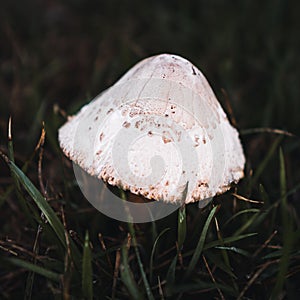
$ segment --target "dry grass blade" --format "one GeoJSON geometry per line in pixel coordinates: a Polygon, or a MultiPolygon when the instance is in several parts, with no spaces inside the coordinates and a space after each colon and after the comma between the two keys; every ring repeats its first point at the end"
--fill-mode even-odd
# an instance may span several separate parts
{"type": "Polygon", "coordinates": [[[67,232],[67,226],[63,206],[61,206],[61,212],[62,220],[64,228],[65,235],[67,247],[67,251],[65,257],[65,261],[64,266],[65,264],[65,270],[63,278],[63,283],[62,281],[63,287],[63,295],[65,300],[69,300],[70,298],[70,283],[71,277],[70,275],[72,272],[74,265],[71,258],[71,253],[70,240],[69,236],[67,232]]]}
{"type": "Polygon", "coordinates": [[[116,256],[114,272],[113,277],[112,294],[111,298],[113,300],[115,299],[116,291],[117,281],[119,272],[121,257],[121,253],[119,248],[116,252],[116,256]]]}
{"type": "Polygon", "coordinates": [[[100,242],[100,244],[102,249],[105,253],[106,258],[108,263],[111,270],[113,270],[113,268],[111,260],[109,255],[107,251],[107,250],[103,237],[101,233],[98,233],[98,238],[100,242]]]}
{"type": "Polygon", "coordinates": [[[47,194],[43,181],[42,172],[42,164],[44,149],[45,135],[46,137],[45,127],[43,122],[42,132],[38,145],[39,152],[38,167],[38,176],[39,184],[41,191],[45,198],[46,198],[47,194]]]}
{"type": "MultiPolygon", "coordinates": [[[[202,255],[203,260],[210,276],[214,284],[216,284],[216,281],[212,273],[210,268],[204,255],[202,255]]],[[[225,300],[225,298],[223,294],[219,288],[217,287],[216,287],[219,294],[222,300],[225,300]]]]}
{"type": "Polygon", "coordinates": [[[12,133],[11,126],[12,122],[12,118],[10,115],[8,123],[8,140],[11,141],[12,139],[12,133]]]}
{"type": "Polygon", "coordinates": [[[12,254],[16,254],[16,256],[19,256],[21,254],[25,254],[29,256],[30,257],[34,258],[36,255],[32,252],[23,247],[22,247],[18,245],[13,241],[9,239],[7,239],[7,241],[0,240],[0,247],[3,247],[3,251],[4,249],[8,249],[9,252],[12,252],[12,254]]]}
{"type": "Polygon", "coordinates": [[[0,245],[0,249],[4,251],[9,253],[10,254],[15,255],[13,256],[18,256],[18,253],[4,246],[0,245]]]}
{"type": "Polygon", "coordinates": [[[164,296],[162,286],[159,275],[158,278],[158,287],[160,298],[162,300],[164,300],[164,296]]]}
{"type": "Polygon", "coordinates": [[[71,238],[71,242],[73,239],[75,243],[82,248],[84,247],[84,243],[83,241],[77,232],[73,230],[70,230],[68,231],[71,238]]]}
{"type": "Polygon", "coordinates": [[[277,230],[275,230],[265,242],[254,252],[253,257],[256,257],[263,249],[267,247],[267,246],[276,234],[277,234],[277,230]]]}
{"type": "Polygon", "coordinates": [[[232,107],[229,96],[227,92],[224,88],[221,88],[221,91],[224,97],[225,101],[226,110],[228,114],[231,124],[235,127],[237,127],[237,123],[235,118],[234,115],[232,107]]]}
{"type": "Polygon", "coordinates": [[[67,120],[68,118],[68,116],[66,112],[56,103],[53,105],[53,111],[56,115],[57,114],[59,113],[63,118],[67,120]]]}
{"type": "Polygon", "coordinates": [[[131,246],[131,241],[132,239],[130,234],[128,232],[127,237],[127,239],[126,248],[128,252],[131,246]]]}
{"type": "Polygon", "coordinates": [[[89,235],[88,231],[86,231],[84,245],[83,253],[82,266],[82,294],[83,292],[84,299],[91,300],[93,299],[93,278],[92,261],[92,257],[90,244],[89,235]]]}
{"type": "Polygon", "coordinates": [[[245,135],[259,133],[271,133],[275,134],[284,135],[292,137],[293,137],[297,136],[295,135],[294,134],[284,130],[271,128],[252,128],[248,129],[244,129],[240,131],[241,135],[245,135]]]}
{"type": "Polygon", "coordinates": [[[249,199],[243,196],[239,195],[235,193],[233,193],[231,194],[237,198],[237,199],[248,202],[253,203],[260,204],[264,204],[264,202],[262,201],[255,200],[249,199]]]}
{"type": "MultiPolygon", "coordinates": [[[[67,226],[65,216],[64,210],[62,205],[61,207],[61,213],[63,225],[65,230],[64,230],[66,241],[67,246],[66,261],[66,271],[68,268],[69,264],[69,260],[71,257],[71,249],[69,236],[67,232],[67,226]]],[[[71,263],[72,265],[72,262],[71,263]]]]}
{"type": "MultiPolygon", "coordinates": [[[[219,239],[222,246],[224,246],[224,243],[221,232],[220,231],[218,221],[216,217],[214,217],[215,223],[218,239],[219,239]]],[[[226,251],[224,251],[226,250],[222,251],[222,254],[225,262],[228,267],[230,267],[229,259],[226,251]]]]}
{"type": "Polygon", "coordinates": [[[242,299],[244,295],[246,292],[250,287],[256,280],[263,271],[270,265],[279,261],[278,260],[274,261],[268,262],[264,264],[255,272],[251,278],[247,283],[244,288],[239,295],[237,299],[238,300],[242,299]]]}
{"type": "Polygon", "coordinates": [[[34,150],[34,152],[36,152],[40,149],[41,145],[43,145],[44,144],[46,132],[44,126],[44,122],[43,124],[41,134],[38,142],[34,150]]]}
{"type": "Polygon", "coordinates": [[[258,277],[268,266],[268,264],[266,264],[262,266],[252,277],[247,283],[243,290],[241,292],[237,299],[238,300],[242,299],[244,295],[249,288],[255,281],[258,277]]]}

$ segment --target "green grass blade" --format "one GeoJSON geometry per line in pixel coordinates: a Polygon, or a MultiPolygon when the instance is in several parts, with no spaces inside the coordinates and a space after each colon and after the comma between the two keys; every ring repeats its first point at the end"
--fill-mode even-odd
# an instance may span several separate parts
{"type": "Polygon", "coordinates": [[[196,265],[199,260],[201,254],[203,250],[205,241],[209,227],[209,226],[218,207],[219,206],[215,206],[211,211],[206,221],[204,226],[199,240],[194,253],[191,260],[189,264],[186,272],[184,277],[185,279],[191,274],[194,269],[196,265]]]}
{"type": "Polygon", "coordinates": [[[165,228],[157,237],[154,242],[151,253],[150,259],[149,270],[149,274],[150,282],[152,282],[153,278],[153,264],[155,251],[159,240],[163,234],[165,234],[168,230],[169,232],[170,228],[165,228]]]}
{"type": "Polygon", "coordinates": [[[237,280],[237,276],[233,273],[232,268],[224,259],[224,257],[217,254],[217,252],[213,251],[209,251],[205,253],[206,258],[212,263],[215,264],[213,265],[226,273],[235,280],[237,280]]]}
{"type": "MultiPolygon", "coordinates": [[[[250,234],[246,234],[238,236],[233,236],[225,238],[223,238],[223,244],[229,244],[242,239],[247,238],[258,234],[256,233],[248,233],[250,234]]],[[[212,242],[207,243],[204,247],[204,251],[205,250],[218,246],[222,246],[221,241],[217,240],[212,242]]]]}
{"type": "Polygon", "coordinates": [[[138,264],[141,274],[145,289],[147,296],[149,300],[154,300],[154,296],[153,295],[145,272],[138,248],[136,239],[134,227],[132,223],[128,223],[129,228],[132,239],[135,252],[137,258],[138,264]]]}
{"type": "Polygon", "coordinates": [[[277,250],[270,253],[262,257],[262,259],[266,260],[271,259],[283,257],[282,256],[283,251],[280,249],[281,250],[277,250]]]}
{"type": "MultiPolygon", "coordinates": [[[[10,160],[8,163],[11,170],[16,176],[16,177],[26,190],[39,208],[45,216],[49,223],[64,247],[67,249],[65,238],[64,226],[63,225],[54,211],[46,200],[38,190],[24,173],[10,160]]],[[[79,251],[75,246],[72,240],[70,240],[70,244],[75,265],[79,268],[80,256],[79,251]]]]}
{"type": "Polygon", "coordinates": [[[260,195],[265,206],[269,206],[270,205],[270,201],[269,196],[266,191],[263,185],[261,184],[259,184],[259,189],[260,195]]]}
{"type": "Polygon", "coordinates": [[[286,179],[285,164],[283,152],[281,147],[279,150],[280,169],[280,192],[282,208],[284,209],[282,212],[282,217],[283,225],[286,225],[288,221],[288,217],[285,211],[287,208],[287,198],[286,193],[287,189],[286,184],[286,179]]]}
{"type": "Polygon", "coordinates": [[[148,281],[146,276],[142,262],[137,247],[136,248],[136,254],[138,262],[138,263],[142,277],[144,284],[147,296],[149,300],[154,300],[154,296],[153,295],[148,281]]]}
{"type": "Polygon", "coordinates": [[[258,179],[265,169],[270,160],[278,147],[283,138],[283,136],[279,136],[272,145],[269,150],[266,156],[262,162],[261,162],[253,176],[251,182],[250,180],[249,189],[251,189],[255,185],[258,179]]]}
{"type": "MultiPolygon", "coordinates": [[[[24,300],[31,299],[32,297],[32,293],[35,274],[34,272],[30,271],[28,274],[27,279],[26,277],[26,282],[24,296],[24,300]]],[[[35,264],[35,263],[36,262],[32,263],[35,264]]]]}
{"type": "MultiPolygon", "coordinates": [[[[25,199],[21,193],[20,184],[15,174],[11,170],[11,173],[13,180],[15,188],[16,195],[22,210],[24,213],[27,219],[31,224],[34,228],[34,223],[33,218],[30,213],[28,206],[25,199]]],[[[12,134],[11,127],[11,117],[9,118],[8,131],[8,157],[14,164],[15,160],[14,155],[14,150],[12,134]]]]}
{"type": "Polygon", "coordinates": [[[166,292],[167,296],[171,296],[172,295],[175,284],[175,277],[176,267],[178,256],[178,254],[176,254],[171,263],[166,276],[166,292]]]}
{"type": "MultiPolygon", "coordinates": [[[[224,262],[224,263],[229,271],[230,271],[229,273],[231,276],[231,281],[234,288],[238,293],[238,286],[236,283],[236,279],[235,275],[233,275],[232,271],[233,269],[231,265],[228,253],[225,247],[221,251],[224,262]]],[[[220,242],[223,247],[225,246],[221,232],[219,229],[219,224],[217,218],[215,217],[216,228],[217,232],[218,238],[220,242]]],[[[215,262],[212,263],[215,265],[215,262]]]]}
{"type": "MultiPolygon", "coordinates": [[[[27,219],[30,223],[32,227],[35,227],[34,217],[30,214],[30,211],[29,206],[21,191],[20,184],[15,174],[11,171],[11,173],[13,180],[15,188],[16,195],[22,210],[24,213],[27,219]]],[[[25,288],[24,299],[31,299],[35,273],[31,271],[30,271],[27,276],[25,288]]],[[[11,124],[11,117],[9,118],[8,131],[8,157],[14,164],[15,160],[14,153],[14,148],[12,135],[11,124]]],[[[35,252],[37,245],[35,244],[33,251],[35,252]]],[[[32,212],[36,215],[32,206],[31,208],[32,212]]],[[[33,264],[36,264],[36,260],[34,258],[33,264]]],[[[39,217],[37,220],[40,221],[39,217]]]]}
{"type": "Polygon", "coordinates": [[[186,237],[186,229],[187,231],[186,224],[186,208],[184,204],[178,211],[178,250],[181,251],[184,242],[186,237]]]}
{"type": "Polygon", "coordinates": [[[289,215],[287,200],[286,193],[287,188],[286,185],[286,177],[284,156],[281,148],[279,152],[280,170],[280,179],[281,201],[281,207],[282,229],[283,241],[282,254],[279,265],[279,270],[277,275],[276,282],[274,288],[272,292],[272,297],[274,298],[281,294],[286,280],[286,275],[288,270],[290,255],[292,249],[293,243],[293,236],[294,238],[292,220],[289,215]]]}
{"type": "MultiPolygon", "coordinates": [[[[35,273],[33,272],[29,272],[29,273],[26,280],[25,293],[24,300],[30,299],[32,298],[32,294],[34,279],[35,273]]],[[[39,245],[38,241],[42,230],[42,228],[39,224],[37,231],[34,243],[33,248],[32,250],[35,256],[35,257],[33,260],[33,264],[36,264],[37,262],[36,256],[37,257],[39,253],[39,245]]]]}
{"type": "Polygon", "coordinates": [[[253,208],[251,209],[246,209],[238,212],[231,217],[225,222],[223,226],[225,226],[233,220],[239,216],[245,214],[252,213],[256,213],[260,212],[260,209],[257,209],[253,208]]]}
{"type": "Polygon", "coordinates": [[[32,183],[29,179],[14,163],[10,161],[9,165],[12,171],[16,176],[19,181],[34,201],[38,207],[43,213],[53,229],[56,233],[59,239],[64,246],[66,246],[66,243],[64,233],[64,228],[58,217],[45,199],[35,186],[32,183]]]}
{"type": "Polygon", "coordinates": [[[287,192],[285,196],[286,196],[286,197],[291,195],[295,193],[299,188],[300,190],[300,183],[299,183],[292,188],[292,189],[287,192]]]}
{"type": "MultiPolygon", "coordinates": [[[[0,195],[0,207],[2,206],[7,198],[15,189],[15,185],[14,183],[10,185],[3,194],[0,195]]],[[[35,149],[29,158],[24,164],[21,169],[25,174],[29,166],[33,159],[35,154],[35,149]]],[[[0,156],[2,156],[7,163],[7,161],[6,156],[2,153],[0,151],[0,156]]]]}
{"type": "Polygon", "coordinates": [[[14,265],[28,270],[29,271],[36,273],[56,282],[60,282],[61,276],[61,275],[52,271],[46,269],[42,267],[32,263],[25,261],[21,259],[15,258],[7,258],[6,260],[10,263],[14,265]]]}
{"type": "Polygon", "coordinates": [[[85,299],[89,299],[89,300],[93,299],[93,285],[92,274],[93,276],[92,267],[92,262],[91,251],[89,243],[89,235],[87,230],[86,232],[83,251],[82,270],[82,292],[85,299]]]}
{"type": "Polygon", "coordinates": [[[214,248],[224,250],[231,251],[237,253],[246,257],[250,257],[251,255],[250,253],[242,249],[235,247],[234,247],[218,246],[214,248]]]}
{"type": "Polygon", "coordinates": [[[143,297],[134,278],[129,266],[128,261],[128,252],[125,246],[123,247],[122,248],[122,263],[120,267],[121,278],[129,293],[132,299],[138,300],[143,299],[143,297]]]}
{"type": "Polygon", "coordinates": [[[237,236],[239,235],[248,229],[254,222],[259,215],[259,213],[256,213],[250,217],[240,228],[236,230],[236,231],[233,235],[233,236],[237,236]]]}
{"type": "Polygon", "coordinates": [[[187,182],[184,190],[182,194],[182,196],[181,201],[182,205],[178,211],[178,236],[177,241],[178,245],[178,251],[180,252],[182,250],[183,244],[185,240],[186,236],[186,213],[185,202],[187,194],[189,182],[187,182]]]}

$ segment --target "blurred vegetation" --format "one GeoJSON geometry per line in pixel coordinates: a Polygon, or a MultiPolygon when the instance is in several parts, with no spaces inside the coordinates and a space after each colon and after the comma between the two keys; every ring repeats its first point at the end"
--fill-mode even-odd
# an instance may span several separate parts
{"type": "Polygon", "coordinates": [[[0,150],[15,159],[16,165],[0,160],[0,299],[11,299],[70,298],[123,299],[196,299],[202,298],[279,299],[296,299],[300,292],[300,225],[299,220],[300,202],[300,117],[300,35],[299,2],[279,0],[253,1],[248,0],[238,1],[213,0],[209,1],[131,1],[35,0],[21,1],[13,0],[0,2],[0,150]],[[187,233],[179,232],[182,251],[176,251],[177,233],[177,213],[153,224],[131,225],[114,221],[97,212],[80,193],[74,179],[70,163],[63,156],[57,144],[57,130],[65,120],[58,111],[57,106],[71,114],[117,80],[125,71],[142,58],[162,52],[178,54],[190,60],[203,71],[227,113],[231,104],[247,157],[246,177],[234,190],[214,199],[215,210],[211,205],[201,211],[196,204],[187,206],[186,213],[187,233]],[[253,128],[280,128],[293,133],[293,137],[267,132],[256,133],[253,128]],[[43,120],[46,128],[45,144],[33,152],[40,137],[43,120]],[[7,136],[9,115],[12,119],[14,152],[7,136]],[[263,204],[244,201],[232,195],[233,191],[239,195],[265,202],[263,204]],[[44,157],[39,170],[39,157],[44,157]]]}

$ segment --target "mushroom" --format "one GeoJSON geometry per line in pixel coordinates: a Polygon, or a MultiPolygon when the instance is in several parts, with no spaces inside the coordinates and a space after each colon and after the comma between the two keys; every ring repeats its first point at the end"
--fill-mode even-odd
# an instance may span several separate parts
{"type": "Polygon", "coordinates": [[[64,154],[89,174],[102,180],[109,184],[153,200],[158,200],[164,203],[188,203],[205,200],[227,191],[233,183],[237,183],[243,176],[245,159],[237,130],[231,126],[222,108],[203,74],[189,61],[177,55],[163,54],[142,60],[134,66],[112,86],[82,108],[76,115],[71,117],[59,130],[59,142],[64,154]]]}

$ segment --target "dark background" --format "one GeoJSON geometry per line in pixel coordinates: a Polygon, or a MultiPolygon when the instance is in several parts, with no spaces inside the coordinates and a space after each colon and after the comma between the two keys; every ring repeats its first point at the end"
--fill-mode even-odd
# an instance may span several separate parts
{"type": "Polygon", "coordinates": [[[13,117],[15,127],[28,131],[35,123],[47,118],[52,112],[53,104],[57,103],[68,112],[72,112],[117,80],[124,72],[140,59],[158,53],[175,53],[191,60],[207,77],[220,101],[224,105],[224,96],[221,92],[221,88],[226,90],[240,127],[244,128],[265,126],[276,127],[299,133],[300,84],[299,44],[300,28],[299,16],[300,6],[298,1],[224,1],[220,0],[206,1],[83,1],[78,0],[74,1],[15,1],[1,1],[0,8],[1,39],[0,58],[0,91],[1,133],[5,132],[7,119],[10,113],[13,117]]]}

